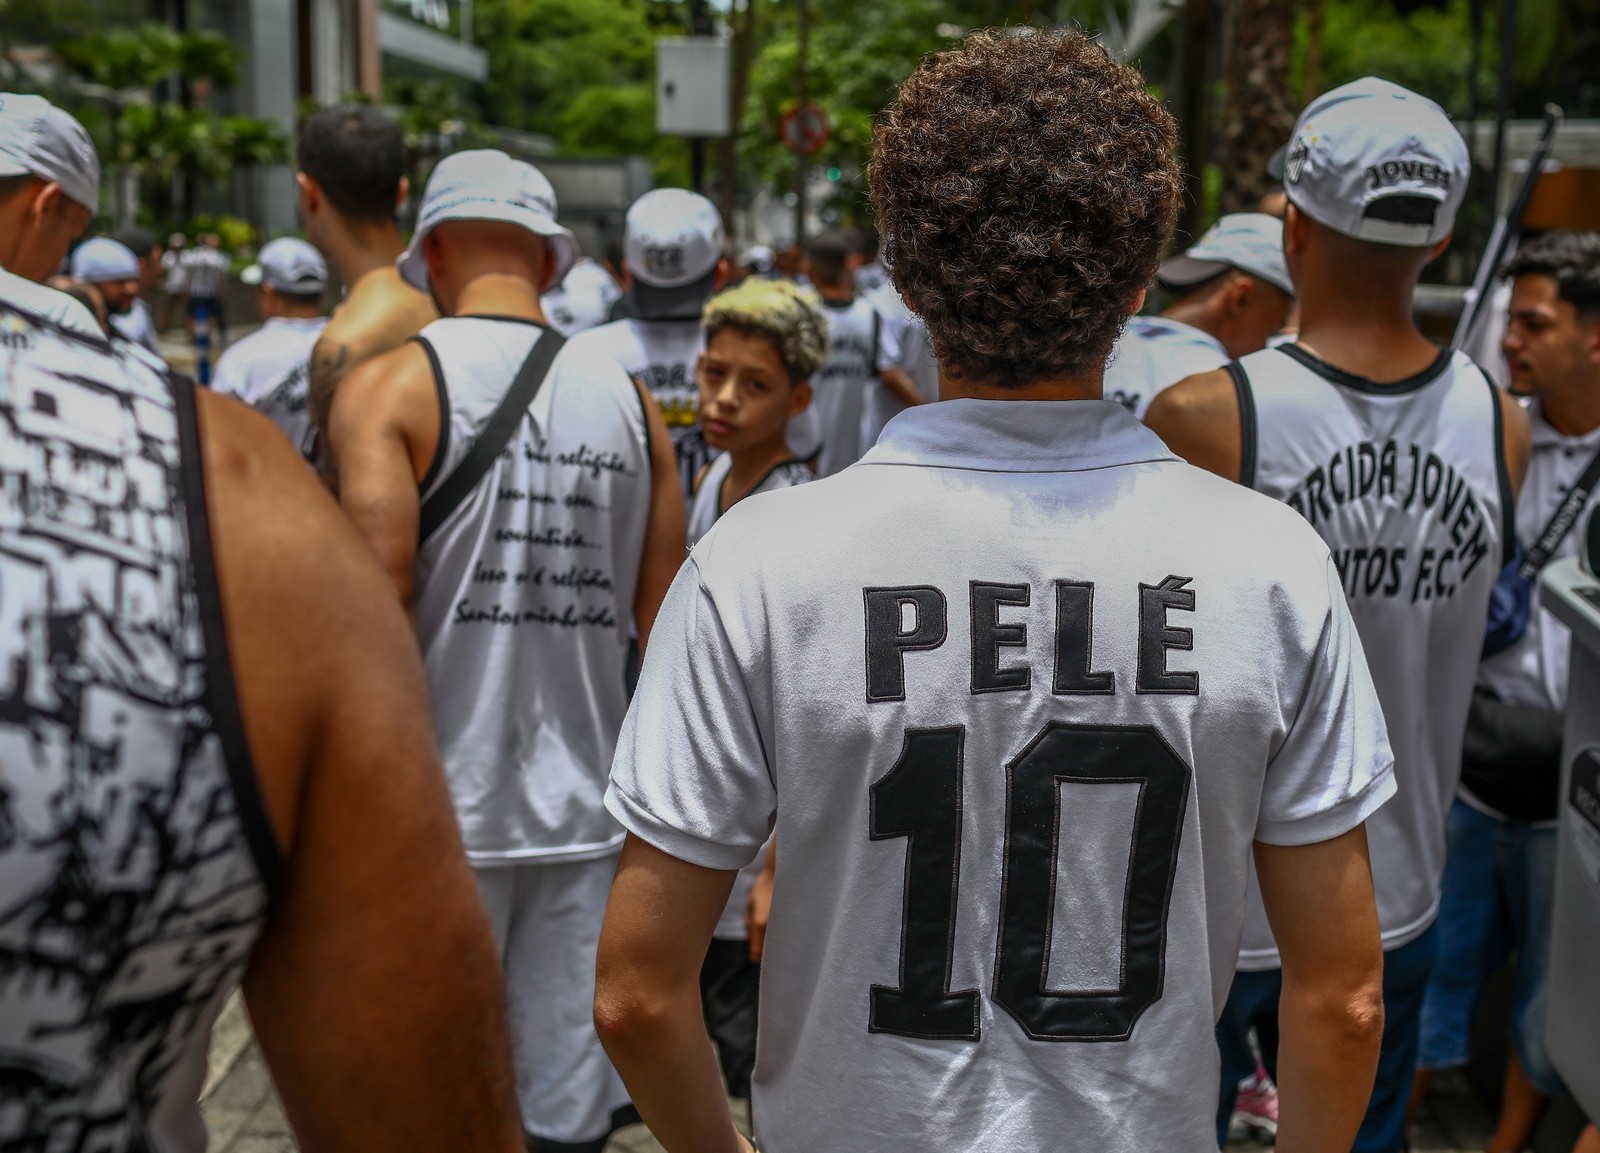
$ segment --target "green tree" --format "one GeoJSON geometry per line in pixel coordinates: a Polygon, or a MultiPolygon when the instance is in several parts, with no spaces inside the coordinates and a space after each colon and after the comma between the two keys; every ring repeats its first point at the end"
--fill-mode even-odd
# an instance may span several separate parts
{"type": "Polygon", "coordinates": [[[479,111],[488,123],[552,136],[568,155],[640,154],[651,158],[659,181],[681,183],[687,178],[686,148],[681,141],[656,136],[654,129],[655,41],[659,35],[687,33],[687,6],[662,0],[479,0],[475,7],[475,37],[489,55],[489,78],[479,93],[479,111]]]}

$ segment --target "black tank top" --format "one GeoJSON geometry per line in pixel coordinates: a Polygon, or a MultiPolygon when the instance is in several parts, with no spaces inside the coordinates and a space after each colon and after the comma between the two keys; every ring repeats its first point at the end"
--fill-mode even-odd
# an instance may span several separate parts
{"type": "Polygon", "coordinates": [[[204,1145],[197,1104],[209,1027],[243,971],[282,871],[278,849],[259,796],[233,691],[207,526],[193,394],[185,381],[156,372],[151,363],[64,329],[0,297],[0,1149],[113,1153],[190,1150],[204,1145]]]}

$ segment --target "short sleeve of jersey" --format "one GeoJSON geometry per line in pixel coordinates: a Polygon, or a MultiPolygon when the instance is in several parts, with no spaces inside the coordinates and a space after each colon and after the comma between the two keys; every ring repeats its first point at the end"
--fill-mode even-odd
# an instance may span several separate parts
{"type": "Polygon", "coordinates": [[[210,386],[213,392],[231,396],[248,402],[244,394],[244,383],[241,373],[238,369],[238,358],[225,355],[218,359],[210,386]]]}
{"type": "Polygon", "coordinates": [[[676,577],[653,628],[638,688],[623,726],[604,803],[625,829],[673,857],[709,869],[732,870],[748,865],[768,838],[776,808],[776,795],[754,707],[722,620],[691,556],[676,577]]]}
{"type": "Polygon", "coordinates": [[[880,373],[888,368],[899,366],[903,352],[903,340],[908,318],[893,318],[885,316],[880,312],[876,312],[878,332],[877,353],[875,368],[880,373]]]}
{"type": "Polygon", "coordinates": [[[1310,659],[1308,673],[1284,740],[1267,768],[1255,838],[1271,844],[1293,846],[1329,841],[1356,827],[1394,794],[1393,760],[1382,710],[1337,572],[1330,557],[1327,563],[1326,614],[1322,633],[1310,659]]]}

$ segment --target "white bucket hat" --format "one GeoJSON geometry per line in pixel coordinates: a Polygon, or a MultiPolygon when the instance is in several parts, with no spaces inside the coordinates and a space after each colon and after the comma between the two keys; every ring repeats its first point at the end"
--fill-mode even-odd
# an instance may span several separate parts
{"type": "Polygon", "coordinates": [[[554,284],[559,284],[579,254],[575,235],[556,221],[557,201],[549,180],[534,166],[497,150],[471,150],[448,155],[435,167],[425,191],[414,236],[397,263],[400,274],[407,283],[424,292],[429,291],[429,279],[421,245],[438,224],[453,220],[477,220],[513,223],[544,238],[558,258],[554,284]]]}

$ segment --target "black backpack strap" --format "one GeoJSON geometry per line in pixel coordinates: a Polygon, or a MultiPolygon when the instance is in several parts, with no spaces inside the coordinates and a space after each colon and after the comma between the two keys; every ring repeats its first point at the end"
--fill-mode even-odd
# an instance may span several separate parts
{"type": "Polygon", "coordinates": [[[1572,485],[1533,545],[1525,551],[1520,572],[1523,579],[1531,581],[1549,561],[1575,525],[1595,488],[1600,484],[1600,450],[1596,450],[1581,475],[1572,485]]]}
{"type": "Polygon", "coordinates": [[[1239,483],[1248,488],[1254,488],[1257,468],[1258,438],[1257,416],[1252,387],[1245,369],[1238,360],[1231,360],[1226,367],[1235,387],[1240,416],[1240,468],[1239,483]]]}
{"type": "Polygon", "coordinates": [[[545,329],[541,333],[499,405],[463,460],[422,503],[419,530],[419,541],[426,540],[460,505],[475,489],[508,444],[539,391],[566,340],[553,330],[545,329]]]}

